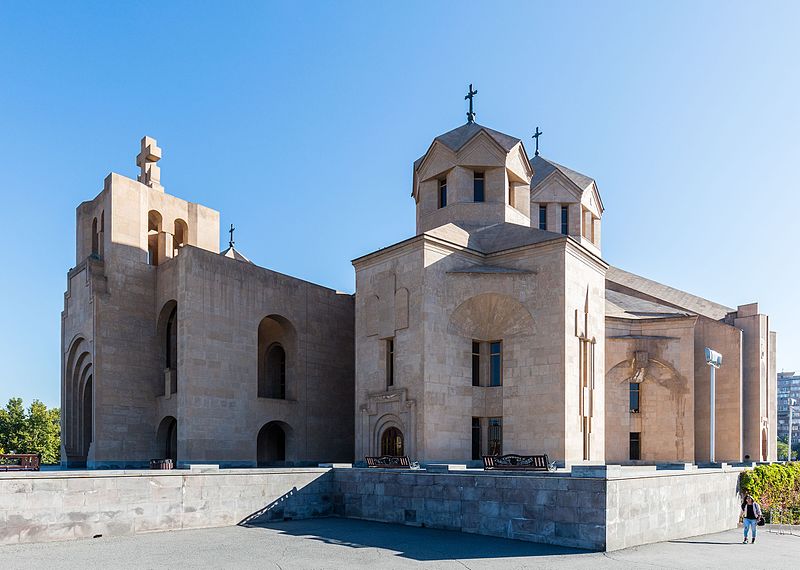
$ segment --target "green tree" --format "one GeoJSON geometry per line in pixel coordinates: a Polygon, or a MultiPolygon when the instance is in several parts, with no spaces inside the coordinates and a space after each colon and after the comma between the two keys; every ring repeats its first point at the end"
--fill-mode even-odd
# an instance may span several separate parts
{"type": "Polygon", "coordinates": [[[0,449],[5,452],[28,453],[40,453],[43,463],[48,464],[58,463],[60,459],[60,412],[58,408],[48,409],[40,400],[34,400],[26,411],[21,398],[11,398],[4,409],[0,409],[0,449]]]}

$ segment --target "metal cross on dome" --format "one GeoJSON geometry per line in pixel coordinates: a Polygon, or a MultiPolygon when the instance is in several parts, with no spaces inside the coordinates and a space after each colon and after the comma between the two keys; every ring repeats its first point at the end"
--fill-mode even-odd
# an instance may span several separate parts
{"type": "Polygon", "coordinates": [[[535,139],[535,156],[539,156],[539,138],[543,133],[540,131],[538,126],[537,125],[535,133],[531,137],[535,139]]]}
{"type": "Polygon", "coordinates": [[[467,114],[468,122],[470,123],[474,122],[475,117],[476,113],[474,113],[473,108],[473,97],[478,94],[478,90],[473,90],[473,86],[474,85],[470,84],[468,94],[464,98],[465,100],[469,99],[469,110],[467,114]]]}
{"type": "Polygon", "coordinates": [[[231,224],[229,229],[230,239],[229,243],[230,247],[234,247],[234,234],[235,228],[233,224],[231,224]]]}

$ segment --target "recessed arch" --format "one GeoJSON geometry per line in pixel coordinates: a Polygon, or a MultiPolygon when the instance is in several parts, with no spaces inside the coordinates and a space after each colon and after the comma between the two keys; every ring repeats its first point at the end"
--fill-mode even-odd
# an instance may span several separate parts
{"type": "Polygon", "coordinates": [[[293,383],[296,366],[297,336],[295,328],[288,319],[280,315],[271,314],[265,317],[259,322],[257,348],[258,352],[257,365],[257,395],[262,398],[285,399],[294,399],[296,387],[293,383]]]}
{"type": "Polygon", "coordinates": [[[166,416],[161,421],[157,430],[156,437],[156,448],[161,458],[166,459],[172,459],[174,467],[177,466],[178,456],[178,426],[177,419],[173,416],[166,416]]]}
{"type": "Polygon", "coordinates": [[[487,340],[505,338],[521,334],[532,334],[534,330],[534,321],[528,309],[520,302],[506,295],[495,293],[483,293],[470,298],[460,304],[451,314],[449,326],[451,331],[464,337],[487,340]]]}
{"type": "Polygon", "coordinates": [[[148,215],[147,240],[148,254],[148,264],[156,266],[162,261],[159,257],[159,250],[158,246],[159,236],[162,230],[163,217],[157,210],[149,210],[148,215]]]}
{"type": "Polygon", "coordinates": [[[188,243],[188,225],[183,219],[178,218],[174,221],[173,244],[174,251],[173,254],[177,255],[180,249],[188,243]]]}
{"type": "Polygon", "coordinates": [[[157,321],[157,335],[160,353],[160,373],[156,382],[156,395],[166,395],[168,388],[170,394],[177,392],[178,384],[178,341],[179,319],[177,301],[169,300],[161,307],[157,321]]]}
{"type": "Polygon", "coordinates": [[[98,255],[99,251],[99,237],[98,220],[96,216],[92,221],[91,236],[91,253],[94,255],[98,255]]]}
{"type": "Polygon", "coordinates": [[[274,465],[281,465],[285,464],[289,456],[293,430],[287,423],[280,421],[272,421],[267,423],[259,430],[257,438],[257,465],[260,467],[274,465]]]}
{"type": "Polygon", "coordinates": [[[72,341],[66,355],[63,383],[63,399],[64,405],[62,425],[62,439],[67,456],[66,461],[69,466],[85,466],[87,459],[90,445],[93,438],[93,424],[94,412],[92,350],[90,343],[82,336],[77,335],[72,341]]]}

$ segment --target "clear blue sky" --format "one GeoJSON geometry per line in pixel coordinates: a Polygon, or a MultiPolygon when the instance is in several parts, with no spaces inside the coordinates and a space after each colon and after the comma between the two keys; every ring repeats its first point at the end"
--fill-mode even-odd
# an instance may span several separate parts
{"type": "Polygon", "coordinates": [[[412,163],[437,135],[463,123],[466,109],[463,96],[470,81],[480,90],[475,103],[479,123],[525,139],[540,125],[543,155],[596,178],[604,201],[603,255],[610,263],[731,306],[758,301],[779,334],[779,368],[800,369],[798,321],[798,207],[800,3],[688,2],[423,2],[419,3],[109,2],[38,4],[5,0],[0,3],[0,185],[5,219],[0,321],[0,403],[15,395],[59,405],[60,321],[67,270],[74,265],[75,207],[97,194],[108,171],[134,176],[139,139],[148,133],[163,147],[162,182],[169,193],[220,210],[222,227],[237,224],[237,246],[259,265],[346,291],[354,291],[352,258],[413,235],[412,163]]]}

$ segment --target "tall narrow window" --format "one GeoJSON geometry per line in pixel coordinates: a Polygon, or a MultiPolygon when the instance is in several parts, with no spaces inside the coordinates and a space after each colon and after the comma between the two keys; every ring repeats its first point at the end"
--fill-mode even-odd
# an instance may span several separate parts
{"type": "Polygon", "coordinates": [[[632,381],[629,385],[629,404],[631,413],[639,413],[640,409],[640,384],[632,381]]]}
{"type": "Polygon", "coordinates": [[[447,182],[446,178],[438,180],[438,208],[444,208],[447,204],[447,182]]]}
{"type": "Polygon", "coordinates": [[[489,418],[488,423],[488,455],[502,455],[502,418],[489,418]]]}
{"type": "Polygon", "coordinates": [[[509,180],[508,187],[508,198],[509,204],[511,207],[515,207],[515,191],[513,183],[509,180]]]}
{"type": "Polygon", "coordinates": [[[569,219],[568,212],[568,206],[561,206],[561,233],[568,236],[568,223],[569,219]]]}
{"type": "Polygon", "coordinates": [[[472,435],[472,459],[477,460],[481,459],[481,431],[480,418],[476,417],[473,417],[472,420],[471,437],[472,435]]]}
{"type": "Polygon", "coordinates": [[[474,172],[474,202],[485,202],[485,191],[484,193],[485,183],[484,172],[474,172]]]}
{"type": "Polygon", "coordinates": [[[641,445],[640,432],[630,432],[630,439],[629,456],[630,460],[641,460],[641,445]]]}
{"type": "Polygon", "coordinates": [[[480,346],[480,342],[474,341],[472,343],[472,386],[480,386],[480,346]]]}
{"type": "Polygon", "coordinates": [[[394,338],[386,339],[386,380],[387,388],[394,386],[394,340],[394,338]]]}
{"type": "Polygon", "coordinates": [[[547,230],[547,207],[544,203],[539,206],[539,230],[547,230]]]}
{"type": "Polygon", "coordinates": [[[502,386],[502,341],[494,341],[490,343],[490,386],[502,386]]]}

